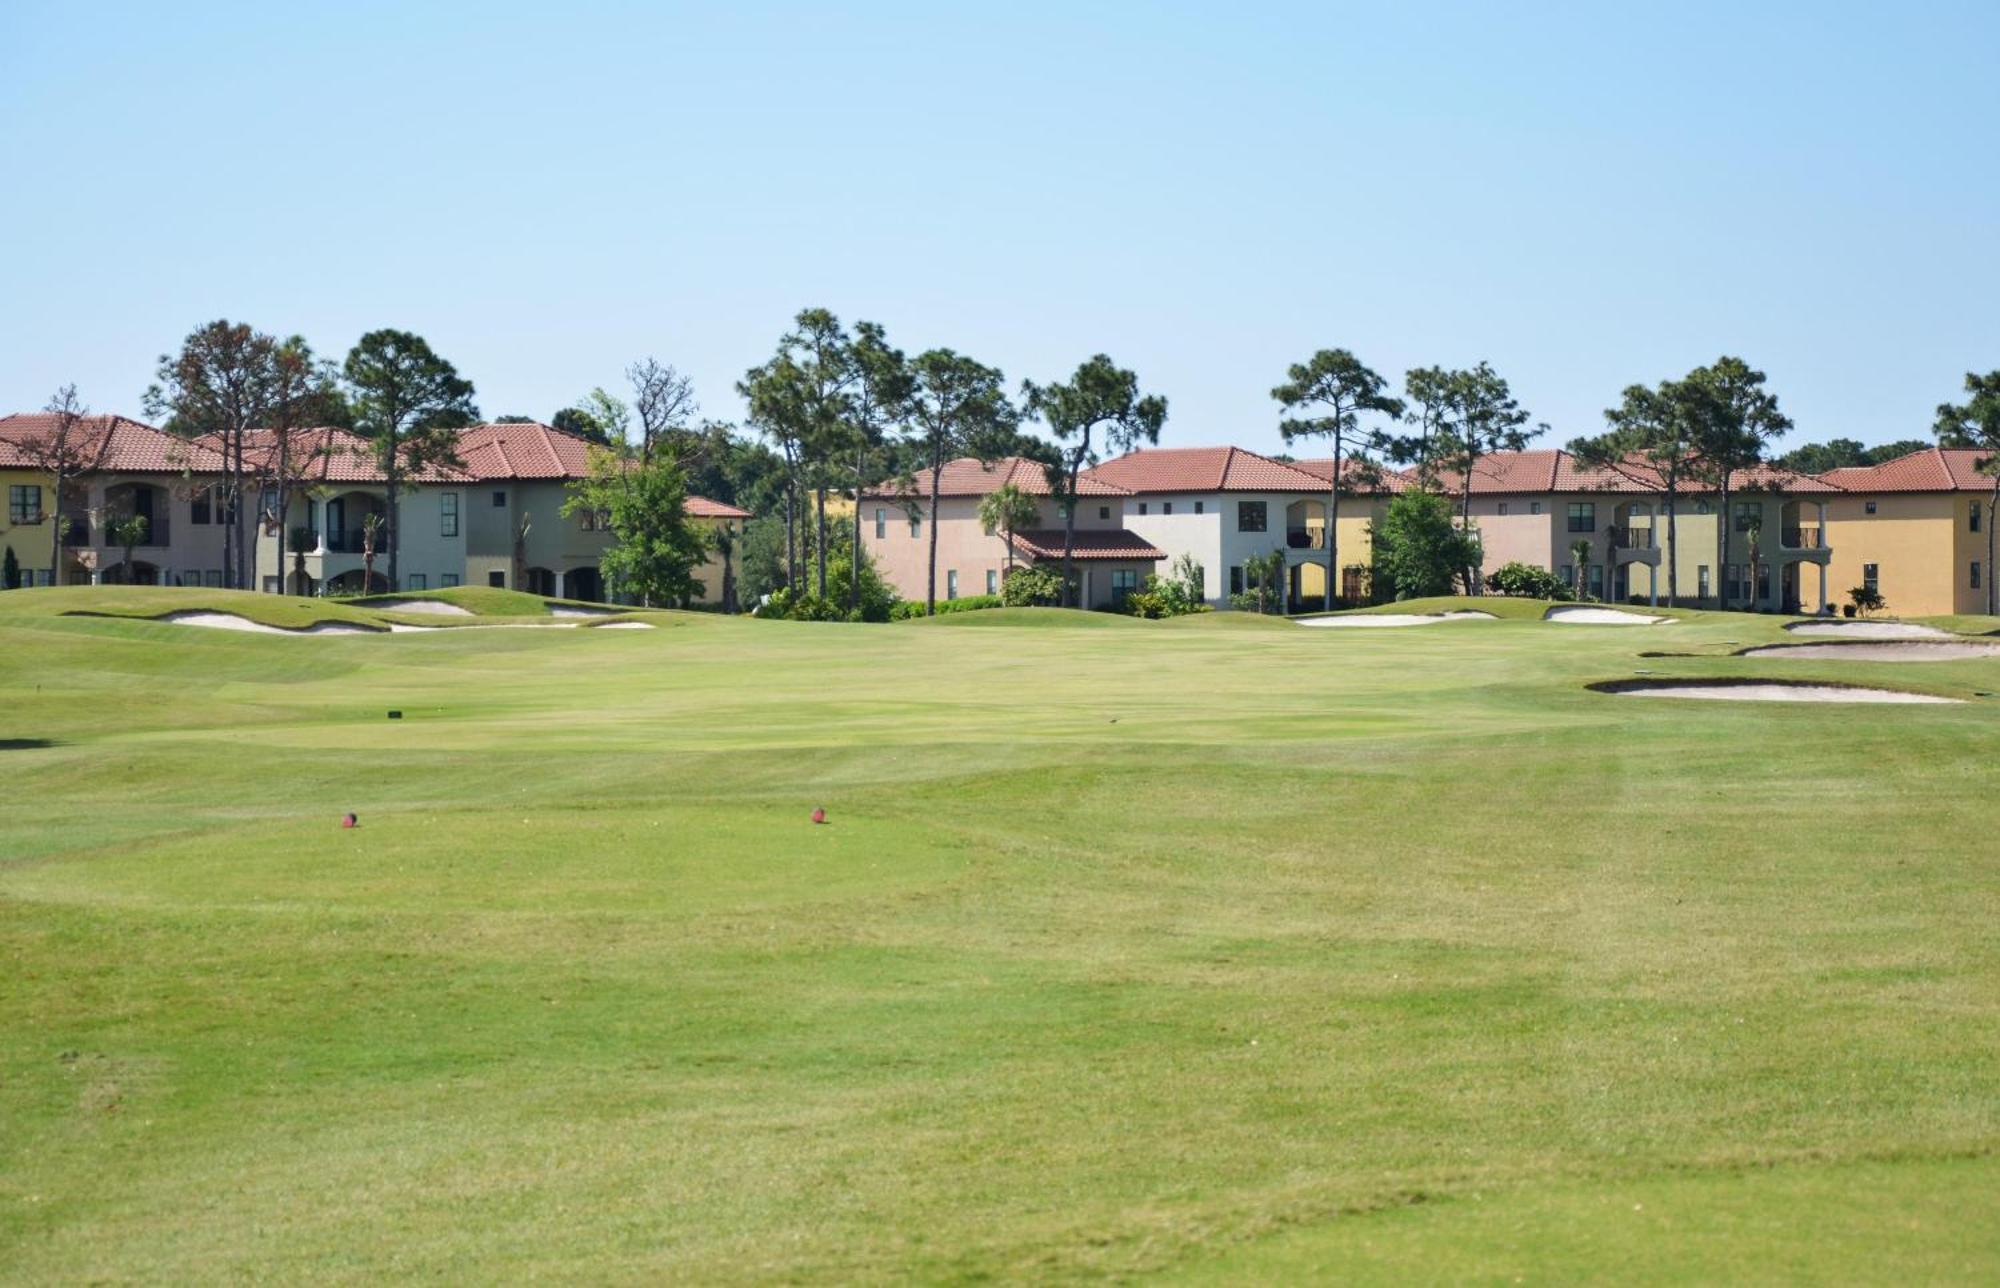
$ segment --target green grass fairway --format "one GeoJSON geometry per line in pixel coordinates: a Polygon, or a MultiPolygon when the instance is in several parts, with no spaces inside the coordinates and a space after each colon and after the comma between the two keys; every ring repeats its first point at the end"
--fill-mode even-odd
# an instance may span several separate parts
{"type": "Polygon", "coordinates": [[[1156,623],[1021,609],[873,627],[648,614],[658,630],[461,630],[283,639],[147,621],[176,607],[392,622],[383,604],[328,605],[214,591],[79,590],[0,593],[0,1280],[34,1281],[1067,1279],[1155,1274],[1201,1281],[1992,1281],[2000,1277],[2000,697],[2000,659],[1915,663],[1732,656],[1787,637],[1779,619],[1691,612],[1664,626],[1561,626],[1520,619],[1339,631],[1220,614],[1156,623]],[[1587,690],[1646,669],[1664,677],[1808,679],[1908,688],[1964,700],[1926,707],[1663,701],[1587,690]]]}

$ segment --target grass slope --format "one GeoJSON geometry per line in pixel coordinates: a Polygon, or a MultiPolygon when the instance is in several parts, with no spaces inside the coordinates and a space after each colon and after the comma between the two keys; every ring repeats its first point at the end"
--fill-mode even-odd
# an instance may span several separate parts
{"type": "Polygon", "coordinates": [[[11,1280],[1067,1278],[1161,1272],[1202,1280],[1993,1278],[2000,1270],[2000,1081],[1991,804],[2000,780],[1995,701],[1951,707],[1747,706],[1608,698],[1582,685],[1633,673],[1822,678],[1973,693],[1995,688],[2000,662],[1876,664],[1731,658],[1734,647],[1786,639],[1777,619],[1710,614],[1643,631],[1500,621],[1459,628],[1345,632],[1022,616],[975,631],[826,627],[688,615],[657,632],[487,631],[297,641],[59,614],[69,592],[0,593],[0,955],[0,1276],[11,1280]],[[1700,656],[1640,660],[1666,640],[1700,656]]]}

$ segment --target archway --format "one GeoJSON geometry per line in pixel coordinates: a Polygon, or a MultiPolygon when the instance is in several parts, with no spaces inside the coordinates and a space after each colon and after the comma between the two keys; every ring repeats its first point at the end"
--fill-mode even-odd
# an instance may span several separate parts
{"type": "Polygon", "coordinates": [[[602,580],[598,569],[594,567],[583,567],[569,570],[565,575],[564,591],[567,598],[589,602],[604,602],[602,580]]]}

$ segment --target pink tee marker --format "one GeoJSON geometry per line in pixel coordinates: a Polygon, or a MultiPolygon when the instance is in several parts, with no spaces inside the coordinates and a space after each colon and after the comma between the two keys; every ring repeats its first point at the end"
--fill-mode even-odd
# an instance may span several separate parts
{"type": "Polygon", "coordinates": [[[811,815],[811,819],[814,824],[824,824],[827,820],[826,811],[822,808],[815,808],[811,815]]]}

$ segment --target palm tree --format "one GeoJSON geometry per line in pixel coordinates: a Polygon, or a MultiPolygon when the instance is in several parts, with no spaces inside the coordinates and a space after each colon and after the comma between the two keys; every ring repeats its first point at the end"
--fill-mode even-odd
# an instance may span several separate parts
{"type": "Polygon", "coordinates": [[[122,548],[121,581],[129,586],[133,581],[133,562],[134,548],[146,540],[149,528],[147,517],[137,514],[119,517],[109,526],[108,535],[115,544],[122,548]]]}
{"type": "Polygon", "coordinates": [[[381,513],[372,511],[364,517],[361,528],[363,549],[364,573],[362,594],[373,593],[374,565],[379,535],[384,525],[381,513]]]}
{"type": "Polygon", "coordinates": [[[1579,601],[1587,601],[1586,586],[1586,570],[1592,549],[1592,544],[1587,538],[1578,538],[1571,542],[1569,549],[1574,567],[1575,592],[1579,601]]]}
{"type": "Polygon", "coordinates": [[[986,534],[1004,533],[1006,540],[1006,574],[1012,574],[1014,553],[1013,537],[1017,531],[1035,524],[1039,515],[1035,500],[1010,482],[1002,485],[982,498],[978,510],[978,516],[986,534]]]}
{"type": "Polygon", "coordinates": [[[1747,591],[1748,610],[1754,612],[1758,610],[1758,589],[1761,564],[1759,547],[1762,533],[1762,519],[1758,516],[1746,517],[1743,529],[1746,541],[1749,579],[1747,591]]]}

